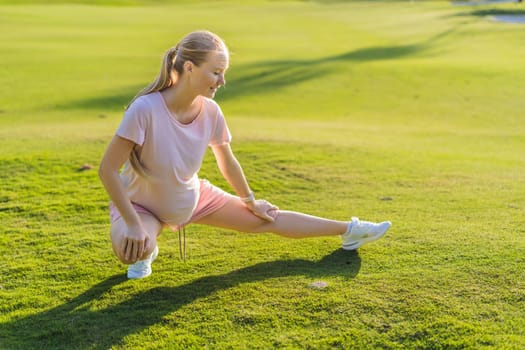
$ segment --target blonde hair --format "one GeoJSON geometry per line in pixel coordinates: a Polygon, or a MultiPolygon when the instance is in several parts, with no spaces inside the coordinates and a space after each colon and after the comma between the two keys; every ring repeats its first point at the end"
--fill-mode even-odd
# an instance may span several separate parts
{"type": "MultiPolygon", "coordinates": [[[[210,52],[218,51],[229,55],[227,47],[222,39],[217,35],[209,31],[201,30],[189,33],[176,45],[167,50],[163,57],[159,74],[154,81],[138,92],[126,107],[126,111],[134,101],[141,96],[156,92],[161,91],[173,85],[175,81],[173,79],[173,70],[177,73],[175,76],[181,76],[184,71],[184,62],[189,61],[198,66],[205,62],[210,52]]],[[[130,164],[137,173],[142,176],[146,176],[144,168],[140,162],[137,152],[134,147],[130,155],[130,164]]]]}
{"type": "Polygon", "coordinates": [[[186,61],[190,61],[197,66],[199,66],[206,61],[207,57],[210,52],[218,51],[229,55],[228,50],[223,40],[217,35],[209,31],[203,30],[188,33],[177,45],[167,50],[164,55],[162,60],[160,72],[154,81],[144,88],[131,100],[126,109],[139,97],[147,94],[163,90],[173,85],[172,74],[173,69],[181,76],[184,70],[183,66],[186,61]]]}

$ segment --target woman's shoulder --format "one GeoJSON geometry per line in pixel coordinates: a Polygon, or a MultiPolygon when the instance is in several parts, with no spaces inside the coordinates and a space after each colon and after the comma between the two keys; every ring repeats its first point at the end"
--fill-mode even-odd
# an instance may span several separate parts
{"type": "Polygon", "coordinates": [[[155,93],[151,93],[144,95],[140,96],[133,101],[130,105],[127,110],[133,113],[145,113],[150,112],[153,108],[155,104],[156,98],[155,93]]]}
{"type": "Polygon", "coordinates": [[[202,96],[203,102],[203,109],[207,112],[211,114],[218,114],[216,113],[222,114],[221,108],[220,107],[218,103],[214,100],[210,98],[202,96]]]}

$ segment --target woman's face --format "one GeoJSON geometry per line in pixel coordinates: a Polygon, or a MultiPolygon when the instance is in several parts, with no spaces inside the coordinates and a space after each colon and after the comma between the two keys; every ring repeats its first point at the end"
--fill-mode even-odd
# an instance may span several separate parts
{"type": "Polygon", "coordinates": [[[196,92],[198,94],[206,97],[213,98],[218,88],[226,84],[224,75],[228,67],[229,62],[227,53],[219,51],[215,51],[209,53],[206,61],[199,66],[193,65],[191,73],[191,79],[196,92]]]}

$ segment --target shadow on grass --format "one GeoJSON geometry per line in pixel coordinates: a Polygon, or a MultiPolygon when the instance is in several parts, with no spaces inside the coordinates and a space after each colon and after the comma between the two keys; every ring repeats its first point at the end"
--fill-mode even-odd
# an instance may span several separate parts
{"type": "Polygon", "coordinates": [[[90,98],[81,100],[71,101],[65,104],[50,106],[51,108],[64,109],[66,110],[71,109],[81,109],[89,111],[93,111],[93,110],[101,112],[114,111],[120,111],[124,112],[125,108],[131,100],[146,84],[142,85],[134,85],[128,88],[120,89],[118,93],[108,94],[98,97],[90,98]]]}
{"type": "MultiPolygon", "coordinates": [[[[227,79],[227,85],[217,94],[217,100],[222,101],[236,98],[240,96],[274,92],[280,89],[337,72],[341,64],[352,62],[364,62],[399,59],[419,54],[432,54],[436,52],[435,42],[455,32],[456,28],[452,28],[417,43],[406,45],[382,46],[363,48],[336,55],[316,59],[267,61],[263,61],[232,67],[233,79],[227,79]]],[[[73,101],[65,105],[59,105],[58,108],[67,109],[71,108],[113,110],[123,109],[131,99],[142,87],[133,86],[128,89],[121,90],[116,94],[78,101],[73,101]]]]}
{"type": "Polygon", "coordinates": [[[505,8],[498,8],[494,7],[488,8],[471,10],[451,15],[451,17],[476,17],[499,16],[525,16],[525,8],[521,7],[513,9],[505,8]]]}
{"type": "Polygon", "coordinates": [[[218,97],[219,101],[237,98],[241,96],[271,92],[312,79],[321,77],[328,74],[335,73],[341,68],[340,64],[378,61],[400,59],[420,54],[430,55],[437,52],[434,44],[439,40],[453,33],[457,28],[452,28],[418,43],[406,45],[382,46],[363,48],[332,56],[310,60],[287,60],[258,62],[242,66],[236,70],[236,77],[230,80],[218,97]]]}
{"type": "Polygon", "coordinates": [[[113,276],[98,284],[64,304],[47,311],[13,320],[2,324],[0,328],[1,347],[7,349],[106,349],[121,342],[124,337],[137,333],[162,321],[165,316],[199,299],[244,283],[289,276],[308,276],[312,278],[319,278],[336,275],[352,278],[359,273],[361,262],[358,253],[354,251],[337,250],[316,262],[305,260],[284,260],[260,263],[219,275],[200,278],[187,284],[175,287],[156,287],[138,293],[125,300],[110,305],[104,308],[97,307],[97,301],[113,297],[112,287],[128,281],[124,275],[113,276]]]}
{"type": "Polygon", "coordinates": [[[461,16],[473,16],[482,17],[487,16],[508,15],[518,15],[522,16],[525,15],[525,9],[497,9],[491,8],[493,9],[487,9],[471,11],[458,15],[461,16]]]}

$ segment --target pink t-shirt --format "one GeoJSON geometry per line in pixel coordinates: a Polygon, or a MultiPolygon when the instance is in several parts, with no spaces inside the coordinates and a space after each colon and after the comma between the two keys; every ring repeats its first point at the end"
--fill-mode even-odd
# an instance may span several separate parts
{"type": "Polygon", "coordinates": [[[190,124],[181,124],[172,115],[159,91],[137,98],[126,112],[116,134],[136,143],[135,149],[146,176],[138,175],[128,160],[120,174],[130,200],[148,209],[162,221],[169,224],[182,224],[190,218],[198,202],[200,182],[197,175],[208,146],[220,145],[231,141],[231,135],[219,106],[215,101],[201,96],[202,105],[198,115],[190,124]]]}

